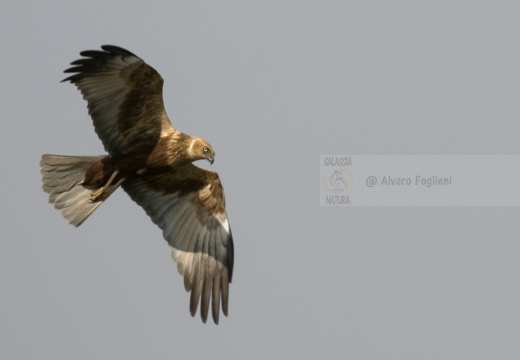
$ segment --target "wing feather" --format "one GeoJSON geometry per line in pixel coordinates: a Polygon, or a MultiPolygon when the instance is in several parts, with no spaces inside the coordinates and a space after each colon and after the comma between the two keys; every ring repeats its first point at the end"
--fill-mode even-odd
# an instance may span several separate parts
{"type": "MultiPolygon", "coordinates": [[[[194,316],[200,306],[201,319],[205,322],[211,309],[213,321],[218,324],[220,306],[227,317],[228,311],[229,285],[231,281],[233,266],[233,244],[231,232],[223,205],[224,201],[222,187],[217,174],[198,168],[197,174],[206,176],[199,189],[187,191],[179,186],[185,182],[174,181],[170,172],[148,175],[144,174],[136,178],[127,180],[122,186],[132,199],[137,202],[163,231],[163,235],[170,246],[172,258],[177,264],[178,272],[183,275],[185,289],[190,292],[190,313],[194,316]],[[205,204],[212,204],[210,208],[205,204]]],[[[175,174],[175,180],[178,180],[179,174],[175,174]]]]}
{"type": "Polygon", "coordinates": [[[219,318],[220,298],[220,285],[221,277],[217,276],[216,276],[212,286],[212,314],[214,322],[217,323],[219,322],[219,318]]]}
{"type": "Polygon", "coordinates": [[[91,50],[81,52],[82,58],[71,63],[72,67],[66,70],[65,73],[74,73],[62,81],[69,81],[77,86],[88,104],[89,113],[92,117],[95,129],[107,152],[111,155],[118,154],[129,147],[139,145],[147,147],[151,150],[158,140],[162,130],[173,129],[164,109],[162,94],[163,80],[158,72],[133,53],[116,46],[105,45],[101,47],[103,51],[91,50]]]}

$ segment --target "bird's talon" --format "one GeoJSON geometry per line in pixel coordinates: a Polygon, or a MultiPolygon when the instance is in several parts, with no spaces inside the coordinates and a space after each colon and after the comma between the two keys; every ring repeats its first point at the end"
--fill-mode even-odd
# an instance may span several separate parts
{"type": "Polygon", "coordinates": [[[89,198],[90,202],[94,202],[98,200],[104,192],[105,188],[106,187],[101,187],[101,188],[95,191],[92,191],[89,198]]]}

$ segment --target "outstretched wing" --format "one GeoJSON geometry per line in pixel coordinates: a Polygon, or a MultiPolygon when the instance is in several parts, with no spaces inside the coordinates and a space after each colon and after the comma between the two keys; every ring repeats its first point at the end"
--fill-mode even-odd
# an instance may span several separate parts
{"type": "Polygon", "coordinates": [[[102,51],[92,50],[81,52],[82,58],[71,63],[72,67],[66,70],[65,73],[75,73],[62,81],[69,81],[77,86],[88,103],[89,113],[93,120],[95,129],[105,148],[110,155],[118,154],[127,147],[139,146],[152,149],[163,130],[173,129],[164,108],[162,93],[163,80],[159,73],[134,54],[117,46],[103,45],[102,51]]]}
{"type": "Polygon", "coordinates": [[[200,300],[201,319],[206,323],[211,299],[213,321],[218,325],[220,301],[224,315],[228,315],[228,296],[233,267],[233,240],[226,213],[223,189],[217,173],[196,167],[191,163],[167,172],[146,174],[125,181],[122,186],[132,199],[140,205],[157,225],[163,230],[163,235],[170,246],[173,260],[177,263],[178,270],[184,277],[184,284],[187,291],[191,291],[190,304],[190,312],[194,317],[200,300]]]}

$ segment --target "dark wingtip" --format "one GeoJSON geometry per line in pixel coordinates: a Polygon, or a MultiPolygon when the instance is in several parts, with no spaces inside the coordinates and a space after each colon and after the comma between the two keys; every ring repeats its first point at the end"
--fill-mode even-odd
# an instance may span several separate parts
{"type": "MultiPolygon", "coordinates": [[[[65,78],[59,82],[61,83],[69,81],[72,82],[72,80],[73,76],[68,76],[70,77],[65,78]]],[[[68,71],[64,71],[65,73],[68,71]]]]}
{"type": "Polygon", "coordinates": [[[227,318],[228,314],[228,309],[227,304],[222,304],[222,309],[223,313],[227,318]]]}
{"type": "Polygon", "coordinates": [[[101,48],[103,50],[106,52],[116,55],[129,56],[133,56],[138,57],[135,54],[121,47],[114,45],[102,45],[101,48]]]}
{"type": "Polygon", "coordinates": [[[83,58],[74,61],[70,63],[71,67],[63,71],[66,73],[76,73],[60,81],[65,82],[69,81],[72,83],[79,79],[81,73],[87,70],[97,62],[102,63],[113,57],[118,56],[126,57],[131,56],[138,58],[138,56],[131,52],[125,49],[118,46],[112,45],[101,45],[102,52],[101,50],[85,50],[80,52],[80,54],[83,58]]]}

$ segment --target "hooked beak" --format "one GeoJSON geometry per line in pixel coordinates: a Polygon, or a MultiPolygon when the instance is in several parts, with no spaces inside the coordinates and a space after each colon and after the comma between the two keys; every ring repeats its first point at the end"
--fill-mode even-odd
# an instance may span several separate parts
{"type": "Polygon", "coordinates": [[[207,159],[210,163],[212,165],[214,161],[214,155],[210,154],[208,154],[206,158],[207,158],[207,159]]]}

